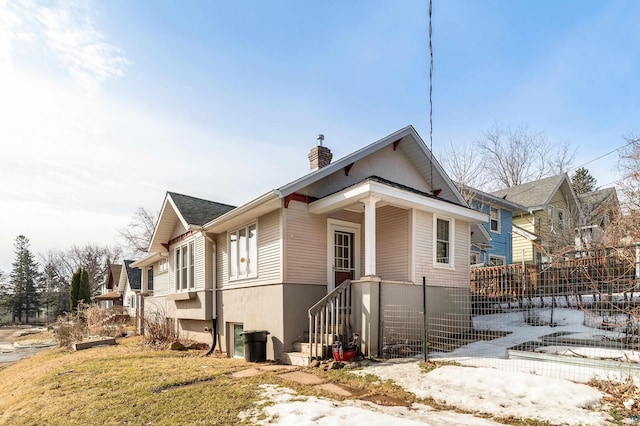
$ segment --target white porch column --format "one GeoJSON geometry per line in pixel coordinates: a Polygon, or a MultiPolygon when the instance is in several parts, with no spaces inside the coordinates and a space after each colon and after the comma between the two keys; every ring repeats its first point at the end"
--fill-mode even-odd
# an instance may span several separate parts
{"type": "Polygon", "coordinates": [[[142,266],[144,267],[140,267],[141,273],[141,293],[145,295],[148,293],[148,267],[146,266],[142,266]]]}
{"type": "Polygon", "coordinates": [[[365,256],[364,273],[365,276],[376,276],[376,210],[375,205],[381,199],[371,196],[360,200],[364,205],[365,218],[364,222],[365,226],[364,251],[365,256]]]}

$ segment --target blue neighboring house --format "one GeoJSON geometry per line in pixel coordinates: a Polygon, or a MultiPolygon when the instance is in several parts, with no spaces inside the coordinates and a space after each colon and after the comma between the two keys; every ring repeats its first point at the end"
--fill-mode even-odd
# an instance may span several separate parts
{"type": "Polygon", "coordinates": [[[528,211],[525,207],[471,187],[464,187],[463,194],[468,201],[471,208],[489,215],[489,221],[483,224],[491,240],[487,243],[474,240],[472,235],[470,264],[491,265],[503,265],[512,263],[512,219],[514,215],[519,215],[528,211]]]}

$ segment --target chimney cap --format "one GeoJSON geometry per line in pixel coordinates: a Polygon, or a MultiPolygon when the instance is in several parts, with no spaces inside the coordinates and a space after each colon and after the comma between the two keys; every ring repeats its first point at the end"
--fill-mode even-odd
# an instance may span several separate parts
{"type": "Polygon", "coordinates": [[[324,136],[324,134],[318,134],[316,138],[319,146],[323,146],[324,136]]]}

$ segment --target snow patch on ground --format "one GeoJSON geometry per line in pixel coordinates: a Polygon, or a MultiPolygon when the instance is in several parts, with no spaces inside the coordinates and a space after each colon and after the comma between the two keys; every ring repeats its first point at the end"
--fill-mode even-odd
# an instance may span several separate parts
{"type": "Polygon", "coordinates": [[[373,374],[384,380],[389,379],[420,398],[432,398],[436,401],[468,411],[489,414],[496,417],[505,417],[512,416],[547,421],[553,424],[583,424],[596,425],[605,424],[607,415],[593,410],[598,408],[603,395],[597,390],[586,385],[563,380],[523,373],[502,371],[488,368],[474,368],[458,366],[443,366],[424,374],[415,360],[409,362],[395,362],[373,365],[353,373],[366,374],[373,374]]]}
{"type": "Polygon", "coordinates": [[[437,411],[430,407],[422,404],[414,404],[409,407],[396,407],[380,406],[365,401],[355,400],[339,401],[323,398],[301,396],[291,389],[273,385],[261,385],[263,400],[258,404],[258,408],[250,412],[242,413],[240,417],[259,425],[272,424],[297,426],[302,425],[334,425],[338,424],[359,425],[368,425],[391,424],[395,426],[411,426],[427,424],[435,426],[465,425],[474,426],[487,426],[500,424],[491,420],[448,411],[437,411]],[[267,417],[260,419],[261,413],[267,417]]]}

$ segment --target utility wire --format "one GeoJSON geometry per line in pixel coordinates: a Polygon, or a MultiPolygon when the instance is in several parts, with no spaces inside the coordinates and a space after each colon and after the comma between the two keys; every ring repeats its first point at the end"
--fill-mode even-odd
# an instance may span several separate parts
{"type": "Polygon", "coordinates": [[[429,133],[430,145],[431,158],[430,171],[430,186],[433,193],[433,123],[433,104],[432,100],[433,84],[433,57],[432,34],[432,0],[429,0],[429,40],[430,62],[429,87],[429,121],[430,129],[429,133]]]}
{"type": "Polygon", "coordinates": [[[635,142],[638,142],[638,139],[633,139],[631,140],[625,144],[611,151],[601,155],[598,157],[588,161],[570,170],[570,171],[574,171],[586,165],[596,161],[616,152],[630,145],[635,142]]]}

